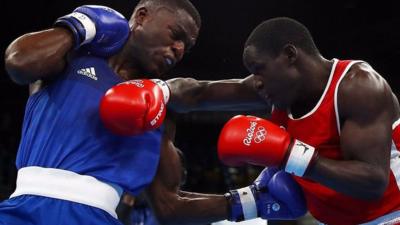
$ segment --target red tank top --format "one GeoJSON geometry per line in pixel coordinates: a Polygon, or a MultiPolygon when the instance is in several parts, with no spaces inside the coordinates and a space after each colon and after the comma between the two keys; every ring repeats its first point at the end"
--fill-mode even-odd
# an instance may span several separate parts
{"type": "MultiPolygon", "coordinates": [[[[363,223],[370,221],[400,209],[400,152],[397,150],[400,146],[400,130],[399,121],[396,121],[393,126],[390,179],[389,184],[383,198],[377,201],[365,201],[356,199],[337,192],[325,186],[307,179],[295,176],[295,178],[302,187],[306,196],[308,208],[312,215],[318,220],[326,224],[351,225],[363,223]]],[[[343,160],[340,147],[340,126],[337,108],[337,90],[340,82],[352,65],[361,61],[337,60],[335,58],[330,77],[324,92],[316,106],[308,113],[300,118],[293,118],[291,114],[280,110],[273,110],[271,120],[279,125],[284,126],[293,137],[299,140],[315,147],[319,154],[324,157],[336,160],[343,160]]]]}

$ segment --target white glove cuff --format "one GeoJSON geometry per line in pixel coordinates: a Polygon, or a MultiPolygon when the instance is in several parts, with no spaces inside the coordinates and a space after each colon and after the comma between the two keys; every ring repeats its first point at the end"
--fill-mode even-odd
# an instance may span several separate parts
{"type": "Polygon", "coordinates": [[[253,194],[249,186],[244,188],[238,189],[236,190],[239,195],[240,201],[242,205],[243,214],[244,216],[244,220],[247,220],[252,219],[257,217],[257,209],[256,202],[254,198],[253,194]]]}
{"type": "Polygon", "coordinates": [[[315,148],[296,139],[291,150],[288,160],[286,164],[285,171],[289,173],[293,174],[297,176],[303,176],[313,157],[315,150],[315,148]]]}
{"type": "Polygon", "coordinates": [[[74,12],[68,15],[69,16],[73,17],[76,19],[81,23],[85,30],[85,40],[80,44],[82,45],[86,44],[93,40],[96,34],[96,28],[95,24],[89,17],[82,13],[78,12],[74,12]]]}
{"type": "Polygon", "coordinates": [[[167,82],[163,81],[159,79],[151,79],[151,81],[152,81],[160,87],[163,93],[164,101],[165,104],[167,104],[169,100],[170,96],[170,90],[168,85],[167,82]]]}

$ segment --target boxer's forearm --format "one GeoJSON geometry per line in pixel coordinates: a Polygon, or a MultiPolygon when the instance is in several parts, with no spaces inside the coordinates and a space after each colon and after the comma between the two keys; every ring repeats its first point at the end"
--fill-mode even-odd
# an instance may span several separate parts
{"type": "Polygon", "coordinates": [[[387,186],[387,180],[383,179],[385,176],[382,171],[371,165],[360,161],[351,160],[344,161],[334,160],[320,157],[312,168],[307,172],[306,177],[311,179],[341,193],[356,198],[366,200],[376,200],[380,198],[384,192],[387,186]]]}
{"type": "Polygon", "coordinates": [[[196,80],[192,78],[178,78],[167,80],[171,90],[171,98],[169,104],[170,108],[179,112],[184,112],[202,110],[216,110],[220,111],[243,110],[256,110],[267,109],[268,107],[267,103],[262,100],[257,94],[253,86],[252,79],[252,75],[242,79],[231,79],[215,81],[196,80]]]}
{"type": "Polygon", "coordinates": [[[177,196],[173,199],[171,198],[168,203],[157,209],[157,207],[155,211],[161,224],[171,224],[194,225],[198,225],[209,224],[217,221],[224,220],[228,218],[228,203],[225,197],[221,195],[202,194],[192,193],[185,192],[185,196],[177,196]]]}
{"type": "Polygon", "coordinates": [[[191,192],[181,191],[180,189],[179,194],[179,196],[184,197],[193,198],[210,197],[218,196],[220,195],[211,194],[201,193],[191,192]]]}
{"type": "Polygon", "coordinates": [[[12,80],[19,84],[28,84],[40,79],[48,78],[52,75],[62,71],[66,63],[66,57],[73,45],[73,38],[71,33],[67,30],[63,28],[54,28],[47,30],[26,34],[18,38],[8,46],[5,55],[5,62],[6,68],[12,80]]]}

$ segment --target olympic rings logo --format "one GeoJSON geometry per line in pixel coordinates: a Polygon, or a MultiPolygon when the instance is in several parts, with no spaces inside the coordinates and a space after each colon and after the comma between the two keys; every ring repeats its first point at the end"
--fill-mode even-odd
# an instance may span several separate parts
{"type": "Polygon", "coordinates": [[[253,139],[255,143],[260,143],[265,140],[267,132],[264,127],[260,126],[259,126],[255,134],[255,135],[254,139],[253,139]]]}

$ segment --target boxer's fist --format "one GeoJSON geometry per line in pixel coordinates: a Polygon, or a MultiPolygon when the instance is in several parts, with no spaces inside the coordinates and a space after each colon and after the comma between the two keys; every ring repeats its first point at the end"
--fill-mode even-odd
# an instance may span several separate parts
{"type": "Polygon", "coordinates": [[[72,13],[57,19],[55,23],[56,26],[63,26],[69,28],[73,34],[75,42],[75,48],[82,46],[95,55],[103,57],[107,57],[113,55],[121,49],[127,40],[130,31],[128,21],[118,12],[108,7],[93,5],[87,5],[76,8],[72,13]]]}
{"type": "Polygon", "coordinates": [[[284,159],[287,151],[291,142],[291,137],[287,132],[266,120],[257,117],[240,115],[232,118],[225,124],[220,134],[218,142],[218,153],[221,160],[225,163],[232,166],[239,166],[248,163],[266,166],[279,166],[284,159]]]}
{"type": "Polygon", "coordinates": [[[283,167],[288,172],[300,176],[304,174],[311,161],[317,157],[313,147],[302,142],[291,138],[290,134],[283,129],[272,123],[263,119],[251,116],[244,116],[240,115],[234,117],[225,124],[220,134],[218,142],[218,154],[221,161],[230,166],[239,166],[248,163],[256,165],[283,167]]]}
{"type": "Polygon", "coordinates": [[[120,135],[131,135],[140,134],[146,131],[160,127],[166,115],[166,104],[168,101],[170,95],[168,86],[165,82],[157,79],[150,80],[144,79],[142,80],[135,80],[124,82],[113,87],[108,90],[101,100],[100,105],[100,116],[105,126],[114,133],[120,135]]]}
{"type": "Polygon", "coordinates": [[[300,187],[289,174],[274,168],[265,168],[252,185],[236,190],[231,190],[228,195],[230,199],[230,221],[239,221],[251,219],[258,217],[265,219],[281,219],[286,220],[291,219],[295,219],[305,214],[307,210],[303,193],[300,187]]]}

